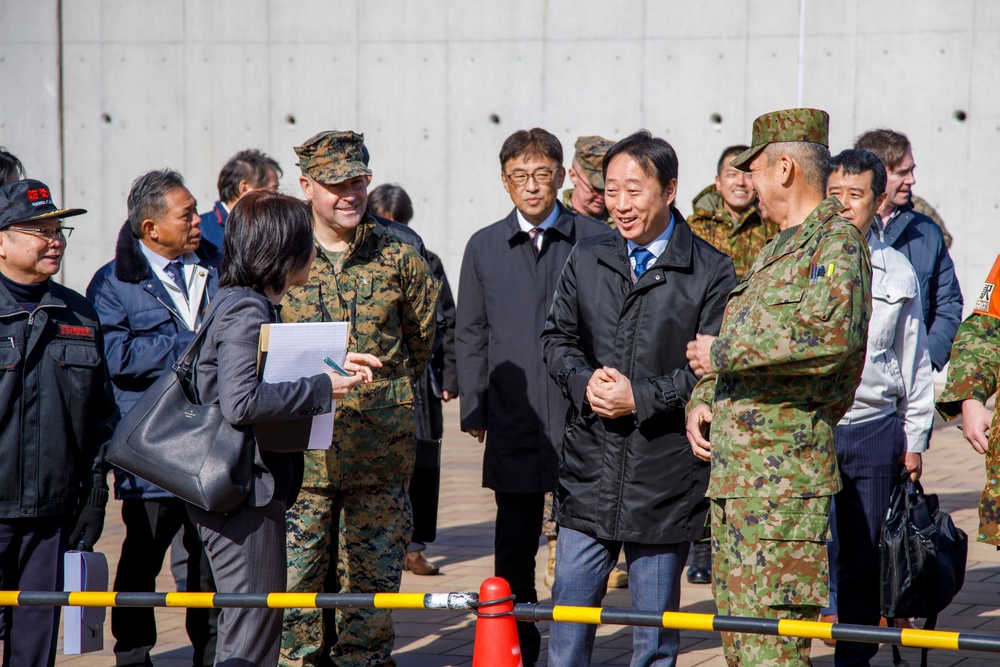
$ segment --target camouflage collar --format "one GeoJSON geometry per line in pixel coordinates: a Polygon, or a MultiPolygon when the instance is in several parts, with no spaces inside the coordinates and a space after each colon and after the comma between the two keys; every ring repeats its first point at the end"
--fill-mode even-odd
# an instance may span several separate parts
{"type": "MultiPolygon", "coordinates": [[[[345,262],[359,253],[361,249],[366,248],[369,238],[373,238],[376,242],[387,230],[381,225],[370,215],[366,212],[364,220],[357,226],[354,239],[349,245],[344,255],[345,262]]],[[[314,236],[314,240],[318,253],[322,255],[330,262],[325,249],[314,236]]]]}
{"type": "Polygon", "coordinates": [[[829,223],[830,219],[839,214],[843,207],[841,203],[834,197],[829,197],[820,203],[798,227],[793,237],[775,252],[774,247],[774,240],[778,235],[769,240],[765,248],[772,248],[773,255],[766,258],[763,263],[764,267],[778,259],[794,252],[802,247],[823,228],[829,223]]]}

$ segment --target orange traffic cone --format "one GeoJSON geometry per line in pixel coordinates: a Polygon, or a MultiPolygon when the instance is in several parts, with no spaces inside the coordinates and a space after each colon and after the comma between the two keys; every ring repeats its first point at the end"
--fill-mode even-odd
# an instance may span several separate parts
{"type": "Polygon", "coordinates": [[[475,637],[472,667],[522,667],[521,654],[516,626],[516,621],[510,613],[514,610],[510,586],[502,577],[492,577],[485,580],[481,585],[475,637]],[[495,604],[488,604],[495,600],[504,600],[495,604]]]}

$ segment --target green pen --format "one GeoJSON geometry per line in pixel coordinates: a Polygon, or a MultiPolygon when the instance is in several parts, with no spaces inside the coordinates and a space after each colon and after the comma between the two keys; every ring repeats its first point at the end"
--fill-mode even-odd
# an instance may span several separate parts
{"type": "Polygon", "coordinates": [[[352,375],[329,357],[324,357],[323,361],[329,366],[337,373],[343,376],[348,377],[352,375]]]}

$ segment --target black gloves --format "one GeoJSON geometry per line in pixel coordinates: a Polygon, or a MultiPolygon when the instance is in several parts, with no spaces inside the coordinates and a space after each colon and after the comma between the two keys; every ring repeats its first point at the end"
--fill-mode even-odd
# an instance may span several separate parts
{"type": "Polygon", "coordinates": [[[88,498],[79,508],[76,523],[70,535],[68,544],[70,548],[85,551],[90,551],[99,538],[103,529],[105,517],[105,508],[109,495],[107,488],[95,487],[90,490],[88,498]]]}

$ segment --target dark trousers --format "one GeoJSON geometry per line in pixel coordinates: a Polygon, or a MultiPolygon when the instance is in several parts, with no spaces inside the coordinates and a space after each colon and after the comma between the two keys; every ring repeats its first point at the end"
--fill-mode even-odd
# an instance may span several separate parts
{"type": "MultiPolygon", "coordinates": [[[[537,603],[538,598],[535,586],[535,559],[540,541],[544,503],[544,493],[509,493],[495,492],[497,511],[495,527],[495,561],[494,574],[508,581],[517,603],[537,603]]],[[[517,628],[524,663],[535,663],[538,659],[540,648],[540,633],[533,622],[518,621],[517,628]]]]}
{"type": "MultiPolygon", "coordinates": [[[[62,554],[66,551],[65,516],[40,518],[0,520],[0,569],[5,587],[9,590],[38,591],[57,591],[63,588],[62,554]]],[[[57,606],[27,607],[3,607],[4,629],[3,667],[42,667],[55,665],[57,635],[61,608],[57,606]]]]}
{"type": "MultiPolygon", "coordinates": [[[[186,503],[178,498],[160,499],[127,499],[122,502],[122,517],[126,530],[113,588],[125,592],[147,592],[156,590],[156,579],[161,570],[166,552],[178,530],[183,530],[183,543],[189,555],[187,566],[187,590],[193,592],[212,592],[216,590],[209,565],[197,529],[188,517],[186,503]]],[[[150,652],[156,643],[157,635],[153,608],[111,608],[111,629],[116,641],[114,649],[118,666],[151,666],[150,652]]],[[[219,610],[189,608],[186,613],[186,629],[194,650],[193,664],[197,667],[214,665],[219,610]]]]}
{"type": "MultiPolygon", "coordinates": [[[[897,415],[893,414],[885,418],[856,425],[837,426],[834,430],[835,445],[842,482],[842,490],[834,497],[836,533],[839,544],[836,611],[840,623],[878,626],[880,619],[880,602],[879,541],[892,490],[900,473],[900,457],[906,448],[902,423],[897,415]]],[[[866,666],[878,651],[879,645],[838,640],[835,649],[835,663],[837,667],[866,666]]]]}

